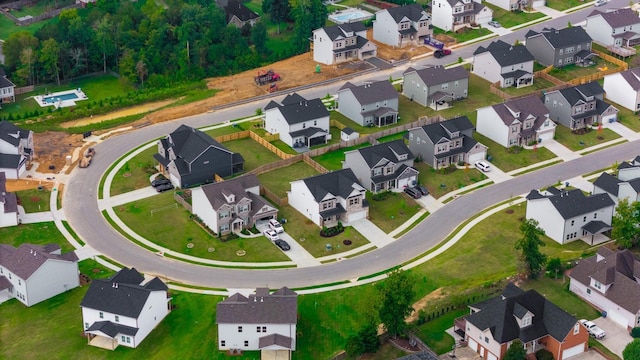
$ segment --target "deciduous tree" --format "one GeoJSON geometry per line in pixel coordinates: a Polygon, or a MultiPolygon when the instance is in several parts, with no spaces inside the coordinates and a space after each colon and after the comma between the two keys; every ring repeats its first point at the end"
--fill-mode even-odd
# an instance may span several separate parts
{"type": "Polygon", "coordinates": [[[520,228],[523,237],[516,242],[515,248],[521,251],[522,257],[529,267],[530,277],[534,278],[537,277],[543,268],[546,262],[546,255],[540,252],[539,247],[545,245],[543,241],[539,238],[545,234],[544,230],[538,227],[538,222],[532,219],[528,219],[521,223],[520,228]]]}
{"type": "Polygon", "coordinates": [[[640,230],[637,225],[640,224],[640,202],[634,202],[630,203],[625,197],[624,199],[620,199],[616,208],[616,213],[612,220],[612,235],[618,247],[628,249],[637,244],[640,239],[640,230]]]}
{"type": "Polygon", "coordinates": [[[623,359],[626,360],[635,360],[640,359],[640,339],[634,339],[633,341],[628,344],[627,345],[623,351],[623,359]]]}
{"type": "Polygon", "coordinates": [[[385,328],[391,336],[396,336],[402,334],[407,328],[408,324],[404,321],[414,310],[412,306],[414,295],[415,297],[414,285],[415,281],[409,273],[401,270],[396,270],[389,273],[387,279],[382,283],[377,285],[382,299],[378,309],[379,316],[385,328]]]}
{"type": "Polygon", "coordinates": [[[59,63],[60,51],[60,47],[55,39],[48,39],[43,42],[39,57],[42,64],[45,70],[50,76],[55,77],[56,81],[58,85],[60,84],[59,63]]]}

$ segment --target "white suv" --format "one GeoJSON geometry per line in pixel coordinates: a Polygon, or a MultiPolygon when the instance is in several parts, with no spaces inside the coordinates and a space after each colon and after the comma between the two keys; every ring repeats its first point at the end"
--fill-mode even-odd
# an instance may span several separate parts
{"type": "Polygon", "coordinates": [[[271,219],[270,221],[269,219],[269,228],[275,231],[277,232],[275,233],[283,233],[284,231],[284,230],[281,224],[276,220],[275,219],[271,219]]]}
{"type": "Polygon", "coordinates": [[[484,172],[488,172],[491,170],[491,166],[487,163],[484,161],[476,161],[474,165],[475,165],[475,167],[484,172]]]}

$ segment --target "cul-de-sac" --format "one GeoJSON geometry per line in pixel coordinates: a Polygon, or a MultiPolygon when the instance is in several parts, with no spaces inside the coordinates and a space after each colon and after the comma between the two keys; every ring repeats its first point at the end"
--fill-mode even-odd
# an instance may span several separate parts
{"type": "Polygon", "coordinates": [[[631,0],[0,0],[0,359],[124,359],[405,360],[640,360],[640,3],[631,0]]]}

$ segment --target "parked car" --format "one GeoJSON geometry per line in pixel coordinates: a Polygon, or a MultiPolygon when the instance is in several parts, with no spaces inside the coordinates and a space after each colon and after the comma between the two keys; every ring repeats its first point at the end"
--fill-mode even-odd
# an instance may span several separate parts
{"type": "Polygon", "coordinates": [[[404,190],[405,193],[415,199],[421,198],[422,196],[421,192],[417,189],[412,187],[406,187],[404,190]]]}
{"type": "Polygon", "coordinates": [[[169,184],[163,184],[156,187],[156,191],[162,193],[160,192],[164,192],[173,189],[174,187],[172,184],[168,183],[169,184]]]}
{"type": "Polygon", "coordinates": [[[585,319],[581,319],[580,322],[582,324],[587,328],[588,332],[591,336],[595,338],[600,339],[604,338],[606,335],[605,331],[600,328],[594,323],[585,319]]]}
{"type": "Polygon", "coordinates": [[[420,191],[423,196],[429,195],[429,191],[428,190],[425,186],[421,185],[417,185],[416,188],[416,189],[420,191]]]}
{"type": "Polygon", "coordinates": [[[263,232],[263,233],[268,239],[272,241],[276,241],[280,239],[279,238],[278,234],[275,230],[271,229],[268,229],[263,232]]]}
{"type": "Polygon", "coordinates": [[[449,55],[451,54],[451,50],[449,49],[438,49],[434,51],[433,56],[437,58],[441,58],[447,55],[449,55]]]}
{"type": "Polygon", "coordinates": [[[84,155],[81,159],[79,165],[80,168],[84,168],[88,167],[91,163],[93,156],[94,158],[95,152],[95,148],[91,147],[86,150],[84,155]]]}
{"type": "Polygon", "coordinates": [[[286,251],[290,250],[290,248],[289,244],[285,241],[281,239],[279,239],[275,241],[275,243],[281,250],[286,251]]]}
{"type": "Polygon", "coordinates": [[[607,0],[597,0],[594,2],[594,6],[601,6],[606,4],[607,2],[607,0]]]}
{"type": "Polygon", "coordinates": [[[161,185],[169,184],[172,182],[168,179],[164,178],[157,178],[151,182],[151,186],[153,187],[157,187],[161,185]]]}
{"type": "Polygon", "coordinates": [[[283,226],[278,221],[274,219],[270,219],[268,224],[270,229],[275,231],[277,233],[283,233],[284,231],[283,226]]]}
{"type": "Polygon", "coordinates": [[[501,26],[501,24],[497,21],[493,20],[488,22],[488,25],[492,26],[496,28],[500,28],[501,26]]]}
{"type": "Polygon", "coordinates": [[[487,163],[486,162],[481,160],[482,161],[476,161],[474,165],[475,165],[476,168],[484,172],[488,172],[491,171],[491,166],[487,163]]]}

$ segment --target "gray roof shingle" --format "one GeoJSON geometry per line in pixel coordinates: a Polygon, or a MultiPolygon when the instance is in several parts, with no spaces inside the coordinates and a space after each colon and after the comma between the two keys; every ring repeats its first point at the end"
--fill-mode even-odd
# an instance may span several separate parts
{"type": "Polygon", "coordinates": [[[297,324],[297,294],[287,288],[283,288],[273,293],[268,294],[268,289],[261,291],[257,289],[255,294],[251,294],[248,298],[237,293],[222,301],[217,303],[216,308],[216,324],[223,324],[235,323],[244,324],[297,324]]]}
{"type": "Polygon", "coordinates": [[[60,249],[59,245],[55,244],[46,247],[46,252],[44,246],[29,244],[22,244],[17,248],[7,244],[0,244],[0,265],[7,269],[22,279],[26,280],[38,270],[43,264],[49,260],[56,261],[73,262],[77,262],[79,257],[72,251],[62,254],[56,254],[60,249]]]}
{"type": "Polygon", "coordinates": [[[581,26],[574,26],[558,30],[554,28],[545,28],[540,32],[536,32],[532,30],[528,32],[525,37],[527,40],[531,37],[541,35],[551,44],[553,48],[562,48],[578,44],[588,43],[592,41],[591,37],[587,33],[581,26]]]}
{"type": "Polygon", "coordinates": [[[379,144],[362,148],[357,150],[370,168],[372,168],[382,160],[390,161],[396,163],[403,162],[409,160],[413,160],[415,157],[403,140],[396,140],[391,142],[379,144]],[[398,155],[406,155],[406,159],[399,159],[398,155]]]}
{"type": "Polygon", "coordinates": [[[322,28],[326,33],[331,40],[335,40],[340,37],[346,38],[354,36],[356,32],[366,31],[366,28],[362,22],[355,22],[351,23],[347,23],[322,28]]]}
{"type": "Polygon", "coordinates": [[[630,69],[619,73],[623,78],[631,87],[634,90],[640,90],[640,68],[633,68],[635,69],[630,69]]]}
{"type": "Polygon", "coordinates": [[[405,17],[414,22],[418,21],[424,16],[430,17],[422,7],[420,4],[414,3],[415,4],[406,5],[393,8],[385,9],[394,19],[398,23],[405,17]]]}
{"type": "Polygon", "coordinates": [[[290,125],[296,124],[329,116],[329,112],[319,98],[308,100],[296,93],[288,95],[282,102],[282,105],[274,104],[278,106],[268,103],[269,109],[277,107],[282,114],[285,120],[290,125]]]}
{"type": "Polygon", "coordinates": [[[218,210],[223,205],[228,203],[225,196],[234,195],[235,199],[234,203],[237,203],[245,198],[250,198],[246,190],[247,189],[253,187],[259,186],[260,184],[256,175],[252,174],[248,174],[237,178],[215,183],[204,185],[201,188],[212,206],[213,210],[218,210]]]}
{"type": "Polygon", "coordinates": [[[8,79],[4,76],[0,74],[0,88],[4,88],[15,87],[15,84],[14,84],[8,79]]]}
{"type": "Polygon", "coordinates": [[[227,23],[231,20],[233,16],[236,16],[240,21],[244,22],[256,19],[260,17],[259,15],[248,8],[240,2],[236,0],[227,0],[227,5],[223,7],[227,16],[227,23]]]}
{"type": "Polygon", "coordinates": [[[474,128],[470,120],[466,116],[462,116],[436,123],[426,125],[422,126],[422,128],[433,144],[437,143],[441,138],[451,139],[450,133],[460,132],[474,128]]]}
{"type": "Polygon", "coordinates": [[[339,94],[344,91],[350,91],[360,104],[370,104],[381,101],[399,98],[399,94],[393,86],[387,79],[382,81],[377,81],[357,86],[349,82],[345,83],[338,91],[339,94]]]}
{"type": "Polygon", "coordinates": [[[461,66],[457,66],[450,68],[445,68],[441,66],[435,66],[417,70],[410,67],[402,74],[405,76],[410,73],[415,72],[427,86],[431,86],[469,78],[469,73],[461,66]]]}
{"type": "Polygon", "coordinates": [[[586,17],[600,16],[613,28],[617,28],[631,25],[640,24],[640,19],[636,13],[636,12],[629,8],[623,8],[607,12],[603,12],[598,10],[594,10],[586,17]]]}
{"type": "Polygon", "coordinates": [[[549,112],[540,98],[534,95],[529,96],[507,101],[503,103],[494,105],[492,106],[494,110],[499,116],[505,125],[510,126],[515,120],[523,121],[530,116],[535,119],[533,129],[539,129],[548,117],[549,112]],[[514,115],[514,113],[521,113],[517,119],[514,115]]]}
{"type": "Polygon", "coordinates": [[[360,184],[352,170],[347,168],[307,178],[303,180],[316,201],[318,202],[322,201],[327,194],[331,194],[335,196],[339,196],[346,199],[355,189],[364,189],[364,187],[360,184]]]}
{"type": "Polygon", "coordinates": [[[604,172],[594,181],[594,185],[613,195],[617,197],[619,189],[619,185],[622,181],[617,178],[617,177],[605,172],[604,172]]]}
{"type": "Polygon", "coordinates": [[[534,61],[533,55],[527,50],[526,46],[521,44],[517,45],[511,45],[501,40],[498,40],[493,42],[486,47],[479,46],[472,54],[477,55],[486,52],[490,53],[498,63],[502,67],[510,65],[514,65],[530,61],[534,61]]]}
{"type": "MultiPolygon", "coordinates": [[[[565,220],[586,214],[611,206],[615,205],[615,203],[607,193],[594,194],[590,196],[585,196],[581,190],[577,189],[567,191],[565,190],[560,190],[554,194],[543,196],[541,198],[547,198],[565,220]]],[[[536,199],[533,197],[529,197],[528,195],[527,199],[536,199]]],[[[547,190],[551,190],[556,188],[551,188],[547,190]]]]}
{"type": "Polygon", "coordinates": [[[22,129],[16,126],[12,123],[8,121],[4,120],[0,122],[0,139],[12,145],[17,147],[20,143],[20,139],[27,139],[31,131],[22,129]]]}
{"type": "Polygon", "coordinates": [[[604,95],[604,90],[601,85],[597,82],[593,81],[588,83],[583,84],[558,90],[571,106],[575,105],[580,101],[586,102],[588,97],[595,97],[599,95],[604,95]]]}

